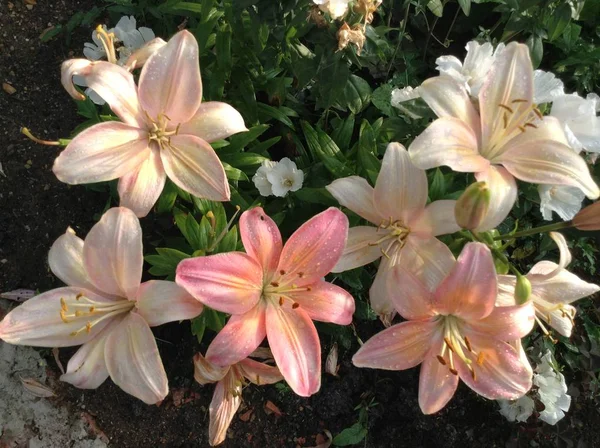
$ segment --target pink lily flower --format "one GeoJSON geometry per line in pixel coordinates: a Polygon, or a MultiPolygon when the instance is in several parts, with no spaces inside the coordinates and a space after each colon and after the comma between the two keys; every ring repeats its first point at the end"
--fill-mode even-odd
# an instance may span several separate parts
{"type": "Polygon", "coordinates": [[[162,192],[167,176],[180,188],[198,197],[219,201],[229,201],[230,190],[223,166],[209,143],[246,130],[243,119],[233,107],[221,102],[202,103],[202,85],[199,64],[199,52],[196,40],[189,31],[181,31],[171,38],[167,44],[152,46],[144,56],[148,58],[141,71],[138,88],[134,82],[133,75],[123,68],[105,61],[90,61],[86,59],[74,59],[64,62],[62,68],[62,84],[73,98],[81,100],[86,98],[75,89],[72,80],[74,75],[84,76],[88,86],[103,98],[122,122],[110,121],[96,124],[77,135],[55,161],[53,170],[59,180],[71,184],[99,182],[119,178],[118,190],[122,206],[130,208],[139,217],[146,216],[162,192]]]}
{"type": "Polygon", "coordinates": [[[300,396],[310,396],[320,389],[321,351],[319,338],[312,320],[346,325],[351,323],[355,305],[352,296],[342,288],[322,280],[338,261],[346,241],[348,220],[342,212],[334,208],[330,208],[304,223],[283,246],[281,235],[274,221],[266,215],[262,208],[257,207],[242,214],[239,225],[242,240],[246,253],[233,252],[182,260],[177,267],[176,282],[201,302],[212,308],[232,315],[225,327],[216,337],[206,353],[207,361],[220,366],[232,365],[248,357],[260,344],[266,336],[278,367],[291,388],[300,396]]]}
{"type": "Polygon", "coordinates": [[[436,201],[427,205],[428,187],[426,173],[412,163],[406,149],[398,143],[390,143],[383,158],[381,170],[374,189],[361,177],[353,176],[336,180],[326,188],[340,203],[376,226],[356,226],[349,230],[348,241],[341,259],[332,272],[341,272],[365,265],[381,258],[377,275],[370,290],[371,306],[388,327],[395,313],[392,301],[388,298],[387,273],[397,264],[408,269],[430,287],[437,272],[449,270],[449,266],[443,263],[453,263],[454,259],[448,247],[435,237],[440,235],[453,233],[461,229],[456,222],[454,210],[456,201],[452,200],[436,201]]]}
{"type": "Polygon", "coordinates": [[[393,269],[390,296],[398,311],[407,321],[393,326],[375,335],[363,345],[352,359],[355,366],[393,370],[405,370],[422,363],[419,384],[419,406],[425,414],[435,413],[444,407],[452,397],[458,385],[459,378],[477,393],[489,399],[515,399],[526,393],[531,386],[531,367],[522,360],[523,352],[506,342],[519,339],[530,332],[534,323],[534,311],[531,303],[518,306],[496,307],[497,287],[496,273],[491,252],[483,243],[468,243],[446,277],[436,279],[440,282],[433,291],[406,269],[399,265],[393,269]]]}
{"type": "MultiPolygon", "coordinates": [[[[536,320],[544,333],[549,334],[542,322],[545,322],[563,336],[570,337],[572,332],[576,310],[572,303],[582,298],[587,297],[600,291],[600,286],[582,280],[574,274],[566,270],[572,259],[566,240],[562,234],[551,231],[550,235],[557,245],[560,252],[560,259],[558,264],[546,260],[536,263],[525,277],[529,280],[531,287],[530,300],[535,308],[536,320]]],[[[515,295],[516,277],[509,275],[499,275],[498,280],[499,292],[497,302],[497,306],[515,305],[515,295]]]]}
{"type": "Polygon", "coordinates": [[[48,260],[51,271],[69,286],[54,289],[36,296],[13,310],[0,322],[0,339],[12,344],[45,347],[63,347],[84,344],[69,361],[66,372],[60,379],[83,389],[96,389],[110,376],[115,384],[128,393],[150,405],[162,401],[168,393],[168,382],[151,328],[168,322],[194,318],[201,313],[203,306],[173,282],[152,280],[140,284],[143,262],[142,232],[138,219],[131,210],[121,207],[109,209],[90,231],[84,241],[77,237],[72,229],[57,239],[50,250],[48,260]]]}
{"type": "Polygon", "coordinates": [[[479,113],[473,105],[465,89],[448,77],[436,77],[427,80],[418,88],[422,97],[440,118],[432,123],[408,148],[414,164],[423,169],[446,165],[459,172],[474,172],[477,180],[488,182],[492,197],[488,214],[477,230],[490,230],[502,222],[514,205],[517,195],[516,179],[538,184],[564,185],[580,188],[591,200],[600,197],[600,190],[593,180],[585,161],[568,146],[560,123],[554,117],[543,117],[533,102],[533,71],[528,49],[525,45],[512,42],[497,57],[479,93],[479,113]]]}
{"type": "MultiPolygon", "coordinates": [[[[272,384],[280,381],[284,378],[276,367],[247,358],[233,365],[221,367],[211,363],[198,352],[194,357],[194,363],[195,367],[194,376],[197,382],[203,385],[210,383],[217,383],[209,409],[210,420],[209,427],[209,442],[211,446],[217,446],[225,440],[227,430],[241,403],[242,389],[246,379],[257,385],[272,384]]],[[[256,353],[251,355],[256,357],[256,353]]]]}

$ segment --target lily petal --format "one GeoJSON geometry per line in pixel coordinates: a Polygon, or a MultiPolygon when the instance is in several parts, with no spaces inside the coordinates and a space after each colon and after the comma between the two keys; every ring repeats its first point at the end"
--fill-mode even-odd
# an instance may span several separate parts
{"type": "Polygon", "coordinates": [[[66,347],[84,344],[95,337],[111,320],[106,319],[93,325],[89,334],[86,330],[86,325],[89,320],[89,316],[67,318],[68,322],[63,321],[61,317],[61,298],[68,306],[77,303],[76,296],[82,294],[94,301],[110,304],[113,300],[100,296],[93,292],[77,287],[64,287],[48,291],[28,300],[8,313],[0,323],[0,339],[8,343],[18,345],[26,345],[42,347],[66,347]],[[77,332],[76,336],[71,334],[77,332]]]}
{"type": "Polygon", "coordinates": [[[84,266],[83,259],[83,252],[84,242],[81,238],[77,237],[74,230],[69,227],[66,232],[57,239],[53,244],[49,252],[48,259],[49,266],[54,275],[66,284],[70,286],[86,289],[97,293],[101,293],[90,281],[84,266]]]}
{"type": "Polygon", "coordinates": [[[546,261],[542,261],[537,263],[527,275],[532,285],[532,296],[536,297],[556,305],[563,303],[568,304],[580,299],[594,294],[600,290],[598,285],[586,282],[574,274],[564,269],[556,271],[559,266],[552,262],[546,261]],[[547,275],[554,272],[552,276],[547,275]]]}
{"type": "Polygon", "coordinates": [[[471,360],[471,365],[475,373],[475,378],[463,362],[457,362],[455,366],[462,381],[479,395],[489,399],[506,399],[511,400],[519,398],[531,388],[532,378],[529,372],[530,368],[521,361],[521,353],[506,342],[480,336],[479,333],[470,332],[465,329],[464,333],[469,339],[474,352],[480,354],[480,362],[476,362],[479,357],[468,351],[464,354],[471,360]]]}
{"type": "Polygon", "coordinates": [[[490,204],[487,214],[477,229],[478,232],[487,231],[496,228],[508,215],[516,202],[518,191],[516,182],[513,176],[503,167],[490,165],[487,170],[474,174],[477,181],[485,181],[490,192],[490,204]]]}
{"type": "Polygon", "coordinates": [[[107,181],[121,177],[136,170],[152,154],[148,144],[148,136],[146,131],[123,123],[111,121],[97,124],[79,133],[56,158],[52,169],[59,180],[69,184],[81,184],[107,181]]]}
{"type": "Polygon", "coordinates": [[[151,56],[160,48],[161,48],[167,44],[162,38],[154,38],[146,43],[131,54],[123,67],[130,71],[143,66],[149,58],[151,56]]]}
{"type": "Polygon", "coordinates": [[[309,291],[295,292],[287,293],[288,297],[298,304],[308,315],[311,319],[324,322],[329,322],[341,325],[349,325],[352,321],[352,317],[355,310],[355,303],[353,298],[347,291],[340,287],[324,281],[320,280],[311,284],[309,291]]]}
{"type": "Polygon", "coordinates": [[[158,326],[168,322],[179,321],[196,318],[202,311],[204,305],[194,298],[183,288],[171,281],[151,280],[141,284],[135,297],[137,312],[145,319],[149,326],[158,326]]]}
{"type": "Polygon", "coordinates": [[[376,209],[374,203],[374,190],[365,179],[358,176],[352,176],[336,180],[326,187],[327,191],[343,206],[370,222],[376,225],[381,224],[382,220],[388,218],[382,218],[376,209]]]}
{"type": "Polygon", "coordinates": [[[276,224],[264,211],[261,207],[256,207],[243,213],[240,218],[239,227],[242,241],[247,254],[256,260],[262,267],[265,276],[273,274],[277,268],[283,245],[280,232],[276,224]]]}
{"type": "Polygon", "coordinates": [[[218,201],[227,201],[230,197],[230,189],[223,166],[212,147],[206,142],[199,138],[191,135],[176,135],[171,137],[169,146],[164,148],[161,152],[161,156],[165,171],[171,180],[182,189],[198,197],[218,201]]]}
{"type": "Polygon", "coordinates": [[[230,371],[230,366],[222,367],[217,366],[209,362],[201,353],[197,353],[193,358],[194,364],[194,378],[199,384],[204,385],[220,381],[230,371]]]}
{"type": "Polygon", "coordinates": [[[579,188],[591,199],[597,199],[600,195],[600,190],[591,176],[585,160],[566,145],[550,140],[542,140],[534,143],[528,142],[510,147],[497,159],[512,175],[521,180],[533,183],[557,185],[566,185],[579,188]]]}
{"type": "Polygon", "coordinates": [[[493,338],[505,341],[510,341],[519,339],[527,335],[532,330],[535,323],[535,309],[532,302],[530,301],[522,305],[508,306],[496,306],[490,315],[480,320],[472,321],[465,323],[472,330],[493,338]]]}
{"type": "Polygon", "coordinates": [[[94,338],[81,346],[79,350],[70,359],[67,366],[67,372],[60,377],[60,380],[71,384],[82,389],[95,389],[101,385],[109,376],[106,364],[104,352],[106,339],[112,330],[121,323],[122,318],[120,317],[113,320],[94,338]]]}
{"type": "Polygon", "coordinates": [[[244,375],[248,380],[257,385],[273,384],[284,379],[277,367],[269,365],[249,359],[246,359],[241,361],[238,365],[244,375]]]}
{"type": "Polygon", "coordinates": [[[441,353],[443,341],[440,335],[423,360],[420,371],[419,382],[419,405],[422,412],[427,415],[435,413],[443,409],[453,396],[458,386],[459,377],[450,372],[447,365],[442,365],[436,356],[441,353]]]}
{"type": "Polygon", "coordinates": [[[448,166],[458,172],[477,172],[485,170],[489,165],[489,161],[479,154],[477,136],[466,123],[456,118],[444,117],[433,122],[409,145],[409,153],[414,164],[424,170],[444,165],[448,166]]]}
{"type": "Polygon", "coordinates": [[[508,107],[513,111],[511,117],[525,116],[524,112],[531,107],[533,99],[533,70],[528,47],[525,45],[512,42],[498,55],[488,74],[479,94],[480,113],[481,119],[483,148],[491,147],[490,142],[495,134],[505,133],[505,118],[507,111],[501,105],[508,107]]]}
{"type": "Polygon", "coordinates": [[[160,46],[149,58],[142,69],[139,81],[139,99],[143,108],[152,119],[157,119],[162,115],[168,117],[171,123],[175,125],[189,121],[194,115],[200,106],[202,97],[202,85],[199,64],[199,53],[197,41],[189,31],[183,30],[174,35],[164,46],[160,46]]]}
{"type": "Polygon", "coordinates": [[[293,309],[286,303],[280,305],[271,301],[267,304],[266,317],[267,338],[277,365],[281,373],[294,392],[300,396],[307,397],[315,393],[320,389],[321,381],[321,350],[319,338],[314,325],[309,316],[301,308],[293,309]]]}
{"type": "Polygon", "coordinates": [[[455,263],[455,259],[449,248],[437,238],[433,237],[426,239],[419,238],[409,235],[405,242],[404,246],[401,250],[401,256],[398,263],[420,280],[430,291],[434,290],[451,271],[455,263]]]}
{"type": "Polygon", "coordinates": [[[168,395],[168,381],[154,337],[148,325],[142,317],[136,313],[130,312],[120,324],[111,331],[105,343],[105,358],[109,374],[114,383],[126,392],[149,404],[154,404],[163,400],[168,395]]]}
{"type": "Polygon", "coordinates": [[[153,144],[148,158],[141,163],[136,170],[128,173],[121,177],[118,184],[118,189],[120,200],[120,205],[130,209],[139,217],[145,217],[150,211],[158,199],[164,187],[166,179],[166,174],[162,164],[158,147],[153,144]]]}
{"type": "Polygon", "coordinates": [[[395,264],[399,256],[395,254],[391,254],[391,259],[384,257],[382,257],[378,270],[369,291],[369,301],[372,309],[381,319],[385,326],[389,326],[396,313],[395,307],[388,296],[388,278],[391,269],[395,264]]]}
{"type": "Polygon", "coordinates": [[[424,208],[427,201],[428,191],[427,177],[424,171],[416,167],[412,162],[406,149],[398,143],[389,143],[384,156],[374,191],[374,204],[380,215],[397,220],[405,221],[407,217],[424,208]]]}
{"type": "Polygon", "coordinates": [[[293,283],[299,286],[310,284],[323,277],[332,270],[342,255],[347,238],[348,230],[348,218],[339,210],[332,207],[308,220],[293,233],[286,243],[282,251],[279,265],[277,269],[286,273],[282,277],[281,283],[293,283]]]}
{"type": "Polygon", "coordinates": [[[369,226],[359,226],[348,229],[348,238],[341,258],[331,271],[334,272],[342,272],[368,264],[376,260],[382,256],[381,247],[375,243],[382,238],[382,233],[378,232],[377,228],[369,226]]]}
{"type": "Polygon", "coordinates": [[[220,444],[225,440],[227,430],[241,403],[242,388],[240,379],[232,368],[223,379],[217,383],[209,408],[210,419],[209,428],[209,445],[214,446],[220,444]]]}
{"type": "Polygon", "coordinates": [[[142,230],[138,219],[132,211],[123,207],[116,207],[108,210],[92,228],[85,239],[83,253],[83,260],[90,279],[97,288],[110,294],[131,299],[135,297],[141,280],[143,264],[142,230]]]}
{"type": "Polygon", "coordinates": [[[178,264],[176,272],[176,283],[184,288],[199,301],[216,310],[232,314],[244,314],[251,310],[258,302],[261,296],[263,276],[261,266],[252,258],[246,254],[239,252],[230,252],[215,255],[185,259],[178,264]]]}
{"type": "Polygon", "coordinates": [[[571,337],[574,324],[574,320],[576,313],[576,309],[572,305],[564,304],[558,308],[555,303],[552,303],[536,297],[535,301],[536,311],[536,315],[563,336],[569,338],[571,337]]]}
{"type": "Polygon", "coordinates": [[[497,275],[498,289],[498,293],[496,301],[496,307],[507,306],[512,306],[516,305],[516,301],[514,296],[516,283],[516,277],[512,275],[497,275]]]}
{"type": "Polygon", "coordinates": [[[225,103],[213,101],[200,104],[200,105],[193,117],[188,121],[182,124],[179,130],[180,133],[194,135],[210,143],[219,140],[227,138],[236,133],[247,131],[243,118],[239,112],[231,106],[225,103]]]}
{"type": "Polygon", "coordinates": [[[439,76],[430,78],[423,82],[419,89],[420,94],[423,99],[438,117],[452,117],[457,118],[468,124],[476,135],[478,135],[481,127],[479,117],[471,101],[470,97],[463,86],[457,83],[457,81],[447,76],[439,76]]]}
{"type": "Polygon", "coordinates": [[[420,280],[415,277],[411,272],[401,265],[397,265],[390,270],[387,283],[388,289],[388,296],[395,308],[402,317],[409,320],[418,320],[427,318],[433,316],[432,305],[433,295],[420,280]]]}
{"type": "Polygon", "coordinates": [[[220,366],[225,366],[232,365],[246,358],[259,346],[266,336],[265,315],[265,304],[261,301],[246,313],[239,315],[233,315],[213,340],[209,346],[206,353],[206,359],[213,364],[220,366]]]}
{"type": "Polygon", "coordinates": [[[463,249],[452,270],[436,289],[433,302],[433,306],[438,313],[455,315],[467,320],[481,319],[489,315],[493,311],[497,295],[497,278],[492,255],[488,247],[481,243],[468,243],[463,249]]]}
{"type": "Polygon", "coordinates": [[[438,200],[427,205],[422,213],[417,216],[416,219],[407,222],[413,234],[417,234],[425,238],[441,235],[455,233],[461,229],[456,220],[454,211],[456,203],[456,200],[438,200]]]}
{"type": "Polygon", "coordinates": [[[61,82],[72,97],[78,100],[84,100],[85,96],[81,95],[74,87],[72,78],[76,75],[84,77],[86,85],[99,95],[110,106],[112,111],[126,124],[143,129],[145,120],[138,98],[138,91],[131,73],[116,64],[105,61],[89,61],[85,59],[72,59],[64,62],[61,68],[61,82]]]}
{"type": "Polygon", "coordinates": [[[439,329],[439,324],[430,320],[424,321],[407,321],[392,326],[378,333],[363,344],[353,357],[352,361],[355,366],[391,370],[405,370],[422,363],[431,347],[431,340],[439,329]]]}

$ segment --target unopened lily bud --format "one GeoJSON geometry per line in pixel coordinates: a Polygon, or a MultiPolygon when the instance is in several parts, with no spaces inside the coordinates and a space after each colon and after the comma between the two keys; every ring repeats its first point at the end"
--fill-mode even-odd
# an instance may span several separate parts
{"type": "Polygon", "coordinates": [[[600,200],[586,207],[582,210],[576,214],[572,221],[575,228],[586,231],[600,230],[600,200]]]}
{"type": "Polygon", "coordinates": [[[521,305],[527,302],[531,294],[532,288],[531,284],[528,278],[518,273],[515,289],[514,295],[516,304],[521,305]]]}
{"type": "Polygon", "coordinates": [[[467,230],[472,230],[478,227],[483,221],[488,211],[491,198],[491,194],[486,182],[478,182],[470,185],[464,192],[457,201],[455,207],[455,217],[458,225],[467,230]]]}
{"type": "Polygon", "coordinates": [[[325,369],[326,373],[330,374],[334,376],[338,376],[337,374],[339,369],[338,362],[338,348],[337,343],[334,343],[330,350],[326,360],[325,369]]]}

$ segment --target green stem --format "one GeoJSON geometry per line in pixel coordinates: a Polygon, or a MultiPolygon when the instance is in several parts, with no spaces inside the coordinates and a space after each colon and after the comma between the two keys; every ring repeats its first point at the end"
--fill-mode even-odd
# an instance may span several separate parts
{"type": "Polygon", "coordinates": [[[492,239],[497,240],[511,240],[520,237],[549,232],[552,231],[572,227],[573,225],[571,221],[566,221],[564,222],[560,222],[534,228],[511,234],[507,234],[498,236],[492,239]]]}

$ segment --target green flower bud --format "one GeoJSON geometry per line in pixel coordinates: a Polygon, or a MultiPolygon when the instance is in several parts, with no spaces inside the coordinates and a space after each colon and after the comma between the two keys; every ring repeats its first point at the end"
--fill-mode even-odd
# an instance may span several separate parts
{"type": "Polygon", "coordinates": [[[530,281],[524,276],[518,273],[515,289],[514,295],[516,304],[521,305],[528,301],[531,294],[532,288],[530,281]]]}
{"type": "Polygon", "coordinates": [[[464,192],[457,201],[455,207],[455,217],[457,222],[463,229],[472,230],[478,227],[483,221],[487,214],[491,199],[491,194],[486,182],[477,182],[470,185],[464,192]]]}

